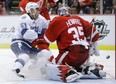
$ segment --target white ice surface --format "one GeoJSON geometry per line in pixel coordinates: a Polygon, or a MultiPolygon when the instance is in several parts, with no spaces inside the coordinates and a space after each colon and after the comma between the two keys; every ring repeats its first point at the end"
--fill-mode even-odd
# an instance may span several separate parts
{"type": "MultiPolygon", "coordinates": [[[[56,84],[54,83],[59,84],[65,84],[65,83],[58,81],[47,80],[44,76],[41,75],[38,69],[39,68],[32,69],[30,69],[28,68],[29,62],[22,71],[22,74],[24,74],[26,78],[24,79],[17,77],[17,76],[12,70],[12,65],[14,61],[16,58],[12,51],[9,49],[0,49],[0,84],[56,84]]],[[[92,79],[83,79],[76,81],[78,82],[72,83],[67,83],[70,84],[94,84],[92,83],[97,84],[116,84],[115,75],[115,51],[100,51],[101,56],[95,57],[96,56],[91,57],[91,61],[94,62],[100,63],[104,65],[104,69],[107,73],[107,77],[103,79],[96,79],[98,80],[92,79]],[[110,58],[108,59],[106,59],[107,54],[108,55],[110,55],[110,58]]],[[[58,52],[57,50],[52,50],[52,52],[55,56],[59,53],[58,52]]]]}

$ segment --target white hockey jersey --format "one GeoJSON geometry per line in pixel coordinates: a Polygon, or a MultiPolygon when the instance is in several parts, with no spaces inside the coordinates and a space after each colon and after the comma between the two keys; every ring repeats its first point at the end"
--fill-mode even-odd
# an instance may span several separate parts
{"type": "Polygon", "coordinates": [[[39,16],[36,20],[32,19],[31,18],[28,14],[23,14],[20,18],[19,23],[16,30],[14,35],[13,38],[14,39],[25,39],[27,41],[31,42],[37,38],[39,33],[40,35],[42,33],[42,29],[45,28],[47,28],[49,23],[43,16],[39,15],[39,16]]]}

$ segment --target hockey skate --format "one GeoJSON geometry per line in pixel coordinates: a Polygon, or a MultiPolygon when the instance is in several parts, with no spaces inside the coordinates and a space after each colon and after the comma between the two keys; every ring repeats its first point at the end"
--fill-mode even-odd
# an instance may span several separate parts
{"type": "Polygon", "coordinates": [[[103,65],[99,64],[95,64],[97,63],[90,65],[85,67],[85,65],[82,71],[83,76],[82,77],[82,78],[86,78],[97,79],[101,79],[105,77],[106,77],[106,73],[107,72],[103,71],[103,65]]]}
{"type": "Polygon", "coordinates": [[[16,68],[18,69],[16,69],[12,71],[16,73],[18,77],[25,78],[25,76],[21,74],[20,73],[20,69],[16,68]]]}
{"type": "Polygon", "coordinates": [[[66,82],[71,83],[69,82],[74,82],[78,80],[82,77],[82,74],[78,72],[74,69],[70,69],[66,74],[66,82]]]}

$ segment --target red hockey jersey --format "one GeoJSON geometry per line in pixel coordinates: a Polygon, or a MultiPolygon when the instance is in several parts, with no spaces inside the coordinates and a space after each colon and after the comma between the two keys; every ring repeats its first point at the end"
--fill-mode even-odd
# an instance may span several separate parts
{"type": "MultiPolygon", "coordinates": [[[[60,16],[55,18],[51,21],[51,22],[48,28],[45,33],[44,38],[48,43],[53,42],[56,40],[59,50],[65,49],[69,46],[74,45],[82,45],[87,46],[89,40],[90,40],[92,29],[92,24],[91,24],[87,21],[83,19],[78,16],[60,16]]],[[[97,40],[99,37],[99,35],[95,27],[94,27],[92,35],[92,40],[93,42],[97,40]]]]}

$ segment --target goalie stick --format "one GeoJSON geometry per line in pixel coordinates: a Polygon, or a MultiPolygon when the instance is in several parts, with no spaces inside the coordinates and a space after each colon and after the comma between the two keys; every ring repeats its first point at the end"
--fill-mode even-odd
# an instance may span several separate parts
{"type": "Polygon", "coordinates": [[[89,42],[91,46],[92,40],[92,36],[94,28],[95,17],[94,19],[94,16],[91,22],[92,26],[91,36],[90,37],[90,41],[89,42]]]}
{"type": "MultiPolygon", "coordinates": [[[[100,52],[99,51],[97,42],[93,42],[92,44],[92,36],[94,32],[94,30],[95,24],[94,26],[95,21],[95,17],[93,17],[92,21],[90,23],[92,24],[92,28],[90,38],[89,44],[90,44],[89,56],[86,62],[88,65],[90,62],[90,56],[94,56],[92,57],[96,56],[100,56],[100,52]]],[[[94,58],[94,60],[95,60],[95,59],[94,58]]]]}
{"type": "MultiPolygon", "coordinates": [[[[94,22],[95,18],[93,16],[92,22],[91,20],[92,28],[90,38],[89,44],[91,45],[92,41],[92,36],[94,28],[94,22]]],[[[87,63],[91,62],[90,61],[90,53],[89,56],[87,60],[87,63]]]]}

